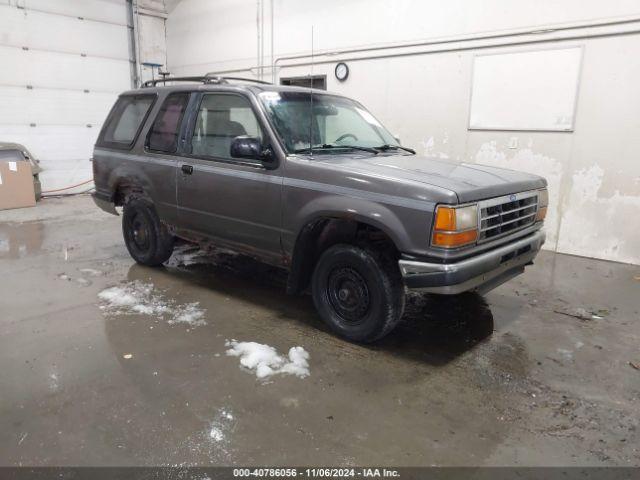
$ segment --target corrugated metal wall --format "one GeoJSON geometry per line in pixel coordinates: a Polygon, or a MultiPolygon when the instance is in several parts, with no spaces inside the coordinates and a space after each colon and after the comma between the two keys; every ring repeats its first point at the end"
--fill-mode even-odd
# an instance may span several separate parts
{"type": "Polygon", "coordinates": [[[127,24],[127,6],[125,0],[0,0],[0,141],[23,143],[40,161],[45,170],[41,177],[44,191],[62,188],[91,178],[91,151],[103,121],[118,94],[131,86],[127,24]]]}

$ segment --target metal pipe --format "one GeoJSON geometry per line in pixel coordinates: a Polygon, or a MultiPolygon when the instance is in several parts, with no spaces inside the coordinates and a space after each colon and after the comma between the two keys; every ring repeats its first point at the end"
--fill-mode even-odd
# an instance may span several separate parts
{"type": "Polygon", "coordinates": [[[272,75],[272,83],[276,84],[275,83],[276,79],[275,80],[274,58],[275,58],[274,51],[274,34],[275,36],[274,29],[274,0],[270,0],[270,14],[271,28],[270,37],[271,41],[270,54],[270,60],[272,75]]]}
{"type": "Polygon", "coordinates": [[[256,18],[257,40],[257,51],[258,77],[260,72],[261,66],[261,43],[260,20],[260,14],[259,16],[260,8],[260,0],[256,0],[256,18]]]}
{"type": "Polygon", "coordinates": [[[133,6],[132,0],[127,0],[127,16],[128,38],[129,58],[130,64],[131,86],[132,88],[136,88],[137,84],[137,61],[135,29],[133,6]]]}
{"type": "MultiPolygon", "coordinates": [[[[640,29],[636,29],[623,32],[614,32],[598,34],[578,35],[558,38],[531,40],[526,40],[518,42],[512,42],[495,44],[464,46],[425,51],[419,51],[399,53],[353,57],[340,57],[339,61],[350,62],[366,60],[395,58],[440,53],[446,53],[471,50],[480,50],[500,47],[513,46],[519,46],[554,42],[589,39],[590,38],[602,38],[635,34],[640,33],[640,29]]],[[[312,63],[308,61],[285,65],[282,67],[293,67],[308,66],[312,63]]],[[[334,63],[337,59],[329,59],[320,61],[314,60],[313,64],[317,65],[322,64],[334,63]]]]}
{"type": "Polygon", "coordinates": [[[140,46],[139,18],[138,13],[138,4],[137,0],[132,0],[132,12],[134,16],[134,20],[133,24],[134,30],[134,37],[136,56],[135,60],[136,64],[136,71],[137,75],[134,86],[136,88],[140,86],[142,81],[141,67],[140,46]]]}
{"type": "MultiPolygon", "coordinates": [[[[320,52],[316,52],[315,56],[337,55],[375,51],[435,45],[468,41],[488,40],[526,35],[551,33],[554,32],[596,27],[614,26],[640,22],[640,16],[616,20],[585,22],[563,26],[560,24],[551,25],[544,27],[538,27],[522,30],[515,30],[507,32],[499,33],[465,35],[461,36],[419,41],[407,43],[353,48],[320,52]]],[[[280,57],[275,60],[274,67],[281,61],[308,58],[311,54],[302,54],[280,57]]]]}
{"type": "Polygon", "coordinates": [[[264,75],[264,69],[265,47],[264,21],[264,0],[260,0],[260,17],[261,39],[262,37],[261,46],[261,59],[260,63],[261,65],[260,74],[259,78],[262,79],[264,75]]]}
{"type": "MultiPolygon", "coordinates": [[[[529,35],[535,35],[597,27],[615,26],[636,23],[640,22],[640,16],[628,19],[602,22],[594,22],[563,27],[547,28],[539,28],[532,30],[495,34],[479,35],[471,37],[457,37],[404,44],[388,45],[319,52],[314,52],[314,57],[321,56],[338,56],[343,54],[416,47],[421,46],[434,46],[465,42],[488,40],[529,35]]],[[[443,53],[470,50],[543,43],[593,38],[599,38],[640,33],[637,29],[628,31],[603,33],[590,33],[568,36],[495,43],[487,45],[479,45],[463,46],[430,50],[423,50],[388,54],[333,58],[328,60],[314,60],[314,64],[322,64],[333,63],[337,61],[353,61],[413,56],[434,53],[443,53]]],[[[272,64],[272,75],[274,79],[278,61],[310,58],[310,54],[301,54],[297,55],[278,57],[272,64]]],[[[217,74],[234,73],[251,71],[257,67],[248,67],[246,68],[225,70],[213,72],[217,74]]],[[[308,66],[311,62],[298,62],[284,65],[280,68],[290,67],[308,66]]]]}

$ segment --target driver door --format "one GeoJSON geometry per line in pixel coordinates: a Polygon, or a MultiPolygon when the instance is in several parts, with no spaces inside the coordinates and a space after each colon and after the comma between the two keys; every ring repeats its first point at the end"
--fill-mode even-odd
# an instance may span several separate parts
{"type": "Polygon", "coordinates": [[[178,220],[180,226],[214,238],[218,240],[273,259],[277,263],[281,262],[280,236],[281,232],[281,208],[282,166],[268,170],[261,161],[231,158],[230,145],[237,136],[247,135],[261,138],[263,145],[268,145],[269,141],[255,113],[248,97],[235,93],[202,93],[198,107],[187,130],[185,153],[178,168],[177,190],[178,220]]]}

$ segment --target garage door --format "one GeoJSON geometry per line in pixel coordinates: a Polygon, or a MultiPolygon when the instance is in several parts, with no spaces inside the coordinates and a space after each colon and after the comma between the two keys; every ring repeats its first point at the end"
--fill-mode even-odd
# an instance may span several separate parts
{"type": "MultiPolygon", "coordinates": [[[[125,0],[0,0],[0,141],[22,143],[41,161],[44,172],[40,175],[44,190],[56,190],[90,180],[92,176],[90,160],[93,146],[102,124],[117,95],[131,86],[127,21],[127,8],[125,0]]],[[[90,183],[67,192],[86,190],[90,183]]]]}

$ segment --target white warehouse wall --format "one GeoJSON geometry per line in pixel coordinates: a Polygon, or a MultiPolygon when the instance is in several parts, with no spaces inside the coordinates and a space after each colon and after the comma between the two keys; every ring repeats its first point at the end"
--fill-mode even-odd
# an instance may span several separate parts
{"type": "Polygon", "coordinates": [[[54,190],[85,182],[81,187],[63,191],[63,193],[85,190],[91,186],[92,174],[90,159],[97,135],[108,112],[120,92],[131,87],[126,0],[0,0],[0,105],[0,141],[24,144],[40,161],[44,171],[41,175],[43,190],[54,190]]]}
{"type": "Polygon", "coordinates": [[[165,21],[167,16],[163,0],[0,0],[0,57],[3,63],[0,72],[0,141],[24,144],[40,162],[44,170],[41,179],[44,193],[74,193],[92,188],[92,170],[90,160],[96,139],[109,110],[120,93],[131,88],[133,84],[152,78],[152,69],[142,64],[149,62],[166,66],[165,21]],[[78,188],[66,188],[78,184],[78,188]]]}
{"type": "Polygon", "coordinates": [[[166,26],[168,67],[173,74],[188,75],[215,71],[267,79],[310,74],[327,74],[328,90],[351,96],[362,102],[406,144],[423,153],[456,162],[480,163],[533,172],[547,177],[552,201],[547,223],[548,241],[545,248],[559,252],[640,264],[640,236],[638,229],[640,210],[640,88],[640,62],[636,61],[640,45],[640,4],[635,0],[604,2],[597,0],[522,0],[446,1],[438,0],[355,1],[260,0],[184,0],[171,3],[166,26]],[[555,48],[580,45],[583,49],[574,132],[468,130],[473,58],[479,54],[555,48]],[[346,61],[351,69],[349,78],[340,84],[332,73],[338,61],[346,61]],[[311,26],[314,30],[314,66],[310,66],[311,26]],[[357,47],[387,47],[369,51],[344,52],[357,47]],[[407,47],[402,44],[430,41],[424,45],[407,47]]]}

